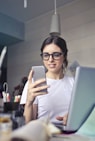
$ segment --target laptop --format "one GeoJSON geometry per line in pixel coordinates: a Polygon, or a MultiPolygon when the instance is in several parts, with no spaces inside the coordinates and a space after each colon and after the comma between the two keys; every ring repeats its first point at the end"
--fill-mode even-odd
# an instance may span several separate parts
{"type": "Polygon", "coordinates": [[[68,123],[64,126],[60,125],[56,126],[58,127],[63,131],[69,133],[76,132],[81,126],[85,121],[90,114],[95,105],[95,68],[87,67],[78,66],[76,69],[75,80],[72,93],[70,105],[69,110],[67,122],[68,123]]]}

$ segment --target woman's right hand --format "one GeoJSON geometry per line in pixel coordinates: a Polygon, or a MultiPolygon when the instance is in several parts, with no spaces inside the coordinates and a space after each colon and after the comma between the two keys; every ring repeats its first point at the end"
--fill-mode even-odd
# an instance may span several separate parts
{"type": "Polygon", "coordinates": [[[28,84],[27,97],[27,102],[29,103],[33,103],[33,101],[34,101],[36,96],[43,95],[47,94],[47,92],[43,91],[44,92],[40,91],[46,89],[50,86],[47,85],[39,86],[38,85],[46,81],[44,78],[36,81],[34,82],[32,82],[33,72],[33,70],[31,70],[28,77],[28,84]]]}
{"type": "Polygon", "coordinates": [[[56,119],[60,121],[63,121],[63,125],[66,125],[68,116],[68,112],[66,115],[62,116],[57,116],[56,119]]]}

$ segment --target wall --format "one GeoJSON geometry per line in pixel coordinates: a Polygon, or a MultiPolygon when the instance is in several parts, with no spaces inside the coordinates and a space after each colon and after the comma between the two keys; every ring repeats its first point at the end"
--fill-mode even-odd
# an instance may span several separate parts
{"type": "Polygon", "coordinates": [[[23,23],[12,18],[10,18],[10,17],[0,13],[0,22],[1,20],[0,25],[0,32],[6,34],[10,35],[11,36],[15,37],[22,40],[24,39],[24,24],[23,23]]]}
{"type": "MultiPolygon", "coordinates": [[[[77,60],[78,61],[80,65],[91,66],[95,67],[95,17],[95,0],[76,0],[76,1],[66,5],[67,6],[61,7],[57,10],[60,15],[61,25],[61,36],[66,39],[68,47],[69,53],[68,59],[70,65],[73,61],[77,60]]],[[[13,45],[15,46],[10,46],[8,49],[8,68],[7,77],[9,86],[9,90],[11,94],[12,93],[13,87],[19,83],[22,77],[28,75],[29,70],[30,70],[32,65],[39,65],[41,64],[40,51],[40,47],[43,40],[49,35],[50,23],[53,12],[52,11],[49,13],[47,13],[33,20],[26,23],[26,40],[23,42],[13,45]]]]}

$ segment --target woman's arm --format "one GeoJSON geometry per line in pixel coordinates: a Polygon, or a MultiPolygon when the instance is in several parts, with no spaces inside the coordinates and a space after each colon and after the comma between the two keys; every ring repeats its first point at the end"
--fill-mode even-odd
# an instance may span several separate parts
{"type": "Polygon", "coordinates": [[[32,120],[38,119],[37,118],[37,114],[38,108],[37,104],[26,103],[25,105],[24,112],[25,122],[27,123],[31,121],[32,120]]]}
{"type": "Polygon", "coordinates": [[[32,120],[37,119],[37,115],[38,111],[37,113],[38,109],[37,104],[35,104],[33,103],[35,99],[37,96],[46,94],[46,93],[44,90],[43,92],[41,91],[49,87],[48,85],[40,86],[38,85],[46,81],[45,79],[41,79],[36,81],[33,83],[32,81],[33,71],[30,71],[28,78],[27,94],[26,102],[25,106],[24,111],[25,122],[27,123],[32,120]]]}

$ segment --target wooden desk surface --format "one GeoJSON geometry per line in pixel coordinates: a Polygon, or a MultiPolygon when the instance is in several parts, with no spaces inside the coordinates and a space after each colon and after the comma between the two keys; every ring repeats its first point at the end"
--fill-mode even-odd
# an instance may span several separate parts
{"type": "Polygon", "coordinates": [[[94,138],[82,136],[74,134],[70,135],[59,135],[55,137],[53,137],[49,140],[52,141],[95,141],[95,136],[94,138]]]}
{"type": "MultiPolygon", "coordinates": [[[[49,141],[95,141],[95,137],[93,138],[86,137],[74,134],[72,135],[56,135],[55,137],[51,137],[49,141]]],[[[0,141],[9,141],[11,140],[8,140],[8,137],[1,138],[0,136],[0,141]]],[[[32,141],[32,140],[31,139],[31,141],[32,141]]]]}

